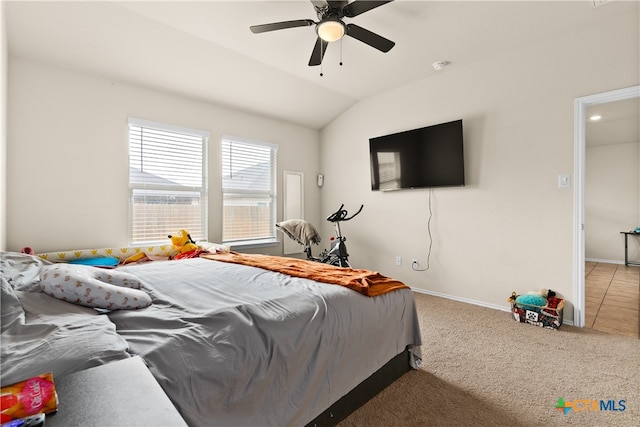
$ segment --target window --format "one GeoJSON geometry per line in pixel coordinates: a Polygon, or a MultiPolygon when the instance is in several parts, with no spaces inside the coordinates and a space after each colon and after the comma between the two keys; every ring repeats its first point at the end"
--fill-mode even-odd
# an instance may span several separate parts
{"type": "Polygon", "coordinates": [[[224,243],[234,245],[262,244],[276,242],[275,220],[276,216],[276,163],[277,145],[261,142],[249,141],[231,137],[223,137],[222,144],[222,181],[223,203],[223,234],[222,239],[224,243]]]}
{"type": "Polygon", "coordinates": [[[182,229],[188,230],[193,240],[207,240],[207,143],[209,136],[208,132],[171,126],[130,118],[129,123],[129,191],[130,195],[129,240],[131,245],[139,245],[167,243],[169,234],[176,234],[182,229]]]}

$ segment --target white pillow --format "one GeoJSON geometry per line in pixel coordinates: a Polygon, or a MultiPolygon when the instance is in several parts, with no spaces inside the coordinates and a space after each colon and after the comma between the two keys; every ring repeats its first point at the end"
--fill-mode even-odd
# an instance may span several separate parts
{"type": "Polygon", "coordinates": [[[114,310],[119,309],[134,309],[147,307],[152,302],[150,296],[140,289],[142,285],[141,281],[135,276],[129,273],[110,269],[104,269],[88,266],[59,263],[42,267],[40,288],[49,295],[68,302],[90,307],[114,310]]]}
{"type": "Polygon", "coordinates": [[[197,241],[196,243],[198,247],[205,251],[213,253],[225,253],[230,251],[230,248],[227,246],[222,244],[209,242],[205,241],[197,241]]]}

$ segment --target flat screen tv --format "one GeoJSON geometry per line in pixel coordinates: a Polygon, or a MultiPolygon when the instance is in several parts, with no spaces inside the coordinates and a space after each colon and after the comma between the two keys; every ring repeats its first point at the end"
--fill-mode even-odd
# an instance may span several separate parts
{"type": "Polygon", "coordinates": [[[434,187],[465,186],[463,144],[462,119],[450,122],[439,124],[378,137],[370,139],[371,186],[373,191],[385,191],[434,187]]]}

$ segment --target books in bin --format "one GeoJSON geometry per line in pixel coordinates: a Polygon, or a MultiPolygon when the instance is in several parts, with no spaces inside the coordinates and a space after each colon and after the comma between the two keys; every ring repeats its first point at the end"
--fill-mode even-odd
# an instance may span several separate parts
{"type": "Polygon", "coordinates": [[[52,373],[47,373],[7,386],[3,386],[0,390],[0,422],[5,423],[12,420],[24,418],[37,414],[44,414],[57,411],[58,405],[58,400],[52,373]]]}

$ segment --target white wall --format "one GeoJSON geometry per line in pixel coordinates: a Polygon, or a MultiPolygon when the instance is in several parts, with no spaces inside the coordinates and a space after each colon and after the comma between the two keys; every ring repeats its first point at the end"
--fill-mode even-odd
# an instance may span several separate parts
{"type": "MultiPolygon", "coordinates": [[[[220,137],[225,134],[279,144],[278,179],[281,180],[283,170],[303,171],[309,179],[305,180],[305,211],[310,222],[319,222],[319,192],[314,179],[319,170],[319,135],[317,131],[177,96],[74,72],[15,57],[9,55],[9,127],[7,181],[8,187],[7,223],[7,249],[19,251],[23,246],[32,246],[36,252],[127,245],[128,191],[128,133],[127,120],[129,116],[148,120],[210,131],[209,164],[209,241],[220,241],[222,232],[221,217],[221,178],[220,137]]],[[[264,251],[281,254],[282,246],[264,251]]],[[[282,212],[282,200],[280,196],[278,212],[282,212]]]]}
{"type": "MultiPolygon", "coordinates": [[[[321,155],[326,184],[322,191],[322,208],[325,213],[342,203],[354,206],[365,203],[363,214],[343,226],[353,264],[395,277],[420,290],[495,307],[507,307],[506,299],[513,291],[522,292],[542,288],[553,288],[568,300],[566,318],[572,321],[573,277],[573,188],[558,188],[558,174],[573,174],[573,98],[639,84],[638,14],[625,14],[580,30],[572,30],[512,52],[464,67],[456,67],[455,58],[443,58],[453,62],[440,75],[360,102],[322,131],[321,155]],[[433,246],[429,271],[413,272],[410,260],[417,257],[422,267],[426,267],[428,247],[428,189],[386,193],[370,192],[368,138],[460,118],[464,121],[466,188],[434,188],[432,195],[433,218],[431,224],[433,246]],[[405,261],[400,268],[395,265],[396,255],[405,261]]],[[[323,235],[330,233],[330,224],[323,224],[323,235]]]]}
{"type": "Polygon", "coordinates": [[[7,228],[6,219],[6,163],[7,141],[7,73],[8,55],[6,25],[5,5],[4,2],[0,2],[0,251],[5,250],[7,242],[6,232],[7,228]]]}
{"type": "MultiPolygon", "coordinates": [[[[586,258],[620,263],[624,262],[624,239],[620,232],[629,231],[640,225],[637,221],[640,210],[639,184],[640,176],[640,142],[588,147],[586,151],[585,230],[586,258]]],[[[629,260],[636,260],[640,258],[639,243],[635,238],[629,238],[629,260]]]]}

